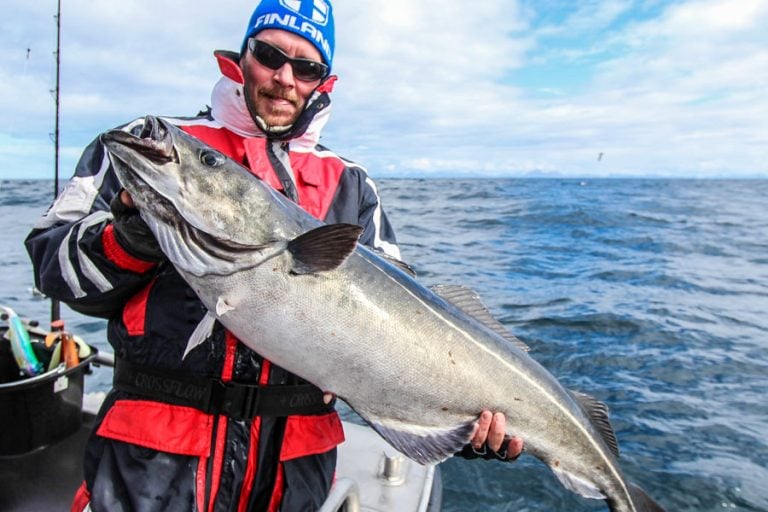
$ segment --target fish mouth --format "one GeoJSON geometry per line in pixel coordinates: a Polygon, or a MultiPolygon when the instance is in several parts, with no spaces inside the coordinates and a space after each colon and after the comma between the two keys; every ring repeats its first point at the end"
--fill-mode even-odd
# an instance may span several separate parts
{"type": "Polygon", "coordinates": [[[155,164],[161,165],[173,162],[178,163],[179,158],[175,148],[172,134],[165,121],[153,116],[145,116],[141,131],[137,134],[118,129],[109,131],[101,135],[101,141],[114,153],[120,154],[120,150],[114,151],[121,146],[129,148],[155,164]]]}
{"type": "Polygon", "coordinates": [[[175,217],[172,197],[178,195],[179,187],[170,168],[178,166],[180,159],[175,143],[173,126],[166,121],[153,116],[146,116],[140,129],[137,125],[131,132],[121,129],[110,130],[102,134],[100,139],[106,148],[113,167],[122,187],[130,193],[137,205],[157,212],[158,216],[170,221],[175,217]]]}

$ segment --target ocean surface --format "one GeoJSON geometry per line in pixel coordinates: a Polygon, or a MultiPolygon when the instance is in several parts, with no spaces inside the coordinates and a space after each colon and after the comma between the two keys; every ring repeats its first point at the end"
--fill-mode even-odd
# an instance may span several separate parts
{"type": "MultiPolygon", "coordinates": [[[[383,202],[398,235],[403,255],[425,284],[450,283],[474,287],[492,312],[532,349],[530,354],[570,388],[589,393],[608,404],[621,451],[621,464],[628,478],[641,486],[669,511],[768,511],[768,181],[498,179],[494,180],[430,180],[390,179],[379,181],[383,202]]],[[[445,511],[606,511],[604,502],[582,499],[563,489],[550,470],[533,457],[524,456],[514,463],[450,460],[443,464],[445,511]]],[[[48,302],[33,293],[32,273],[22,241],[37,218],[45,211],[53,194],[51,181],[0,181],[0,303],[13,306],[21,315],[44,320],[50,315],[48,302]]],[[[104,349],[104,322],[63,310],[67,327],[104,349]]],[[[88,384],[91,391],[107,389],[110,377],[97,371],[88,384]]]]}

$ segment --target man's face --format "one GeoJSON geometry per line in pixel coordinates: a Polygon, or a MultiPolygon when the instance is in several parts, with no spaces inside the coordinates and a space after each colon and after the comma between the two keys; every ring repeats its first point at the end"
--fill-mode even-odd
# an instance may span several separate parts
{"type": "MultiPolygon", "coordinates": [[[[247,50],[240,62],[245,81],[244,90],[251,111],[263,119],[269,127],[285,127],[293,124],[303,109],[313,91],[319,85],[320,80],[308,82],[295,78],[291,65],[287,62],[277,70],[270,69],[258,62],[251,52],[247,50]]],[[[279,49],[289,57],[309,59],[322,63],[321,54],[314,45],[305,39],[291,32],[275,29],[268,29],[260,32],[254,37],[258,40],[263,41],[279,49]]]]}

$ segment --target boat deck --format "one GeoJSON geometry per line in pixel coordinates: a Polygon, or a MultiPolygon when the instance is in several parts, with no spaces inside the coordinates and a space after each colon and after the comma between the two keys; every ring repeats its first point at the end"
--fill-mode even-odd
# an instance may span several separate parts
{"type": "MultiPolygon", "coordinates": [[[[339,448],[336,484],[322,512],[329,512],[339,510],[377,512],[436,512],[441,508],[442,488],[439,471],[434,467],[424,467],[399,455],[377,435],[370,428],[345,421],[344,427],[347,440],[339,448]]],[[[82,454],[95,417],[93,413],[83,413],[83,424],[76,433],[62,441],[23,455],[0,457],[0,510],[7,512],[68,512],[72,498],[82,479],[82,454]]]]}
{"type": "Polygon", "coordinates": [[[6,457],[0,457],[0,511],[15,512],[68,511],[75,492],[82,482],[82,456],[94,416],[85,414],[83,424],[77,432],[63,441],[23,455],[6,457]]]}

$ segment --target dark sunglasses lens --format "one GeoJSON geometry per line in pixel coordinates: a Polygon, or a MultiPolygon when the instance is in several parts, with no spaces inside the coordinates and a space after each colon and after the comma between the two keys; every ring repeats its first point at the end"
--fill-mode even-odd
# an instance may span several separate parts
{"type": "Polygon", "coordinates": [[[315,81],[323,78],[328,74],[328,69],[326,65],[322,63],[307,59],[291,59],[278,49],[262,41],[253,39],[249,43],[249,47],[253,55],[259,63],[273,70],[277,70],[286,63],[290,61],[295,77],[304,81],[315,81]]]}
{"type": "Polygon", "coordinates": [[[293,60],[292,65],[294,74],[299,80],[311,81],[318,80],[326,76],[327,70],[324,64],[312,61],[304,60],[293,60]]]}
{"type": "Polygon", "coordinates": [[[261,64],[271,69],[276,70],[280,68],[288,59],[285,55],[275,48],[267,44],[265,44],[260,41],[255,41],[255,43],[252,52],[257,61],[261,64]]]}

